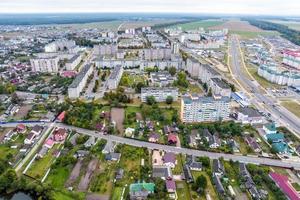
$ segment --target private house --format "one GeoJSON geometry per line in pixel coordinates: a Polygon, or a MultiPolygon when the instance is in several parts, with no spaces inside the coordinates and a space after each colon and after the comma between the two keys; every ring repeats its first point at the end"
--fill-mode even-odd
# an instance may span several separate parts
{"type": "Polygon", "coordinates": [[[43,130],[43,127],[38,125],[36,125],[32,128],[31,132],[35,134],[37,136],[41,134],[43,130]]]}
{"type": "Polygon", "coordinates": [[[172,193],[176,192],[176,184],[174,180],[166,180],[166,188],[168,193],[172,193]]]}
{"type": "Polygon", "coordinates": [[[183,173],[184,177],[183,177],[186,181],[188,183],[193,183],[194,181],[194,179],[191,172],[190,168],[186,163],[183,167],[183,173]]]}
{"type": "Polygon", "coordinates": [[[276,153],[281,154],[287,154],[289,152],[289,148],[287,143],[283,142],[277,142],[279,143],[274,143],[272,144],[272,148],[276,153]]]}
{"type": "Polygon", "coordinates": [[[42,145],[42,147],[38,153],[38,155],[37,153],[38,158],[43,158],[47,153],[49,149],[49,148],[44,145],[43,147],[42,145]]]}
{"type": "Polygon", "coordinates": [[[67,132],[66,129],[62,128],[58,128],[60,129],[56,129],[53,133],[53,140],[57,143],[64,142],[67,136],[67,132]]]}
{"type": "Polygon", "coordinates": [[[119,168],[119,169],[116,170],[116,174],[115,179],[118,180],[122,179],[124,174],[124,169],[119,168]]]}
{"type": "Polygon", "coordinates": [[[58,116],[56,120],[59,122],[63,122],[64,121],[66,112],[64,111],[62,112],[61,112],[58,116]]]}
{"type": "Polygon", "coordinates": [[[27,136],[24,141],[24,145],[25,144],[29,145],[33,143],[34,139],[36,138],[36,134],[32,132],[30,132],[27,136]]]}
{"type": "Polygon", "coordinates": [[[216,133],[212,135],[209,131],[208,129],[204,129],[203,132],[204,137],[205,137],[209,144],[209,147],[215,149],[219,147],[220,147],[221,143],[219,138],[216,133]]]}
{"type": "Polygon", "coordinates": [[[108,140],[105,146],[102,151],[103,154],[107,154],[111,152],[114,152],[115,144],[115,143],[109,140],[108,140]]]}
{"type": "Polygon", "coordinates": [[[128,137],[133,137],[133,135],[135,131],[135,130],[136,129],[132,128],[129,127],[125,129],[125,136],[128,137]]]}
{"type": "Polygon", "coordinates": [[[262,151],[261,147],[260,146],[256,141],[255,138],[253,138],[249,136],[245,136],[245,138],[244,138],[247,144],[252,148],[254,152],[258,153],[262,151]]]}
{"type": "Polygon", "coordinates": [[[195,156],[187,155],[186,161],[187,159],[186,163],[189,167],[191,170],[198,171],[202,171],[202,163],[197,161],[197,157],[195,156]]]}
{"type": "Polygon", "coordinates": [[[159,141],[160,135],[156,133],[151,133],[149,136],[149,137],[148,141],[153,143],[157,143],[159,141]]]}
{"type": "Polygon", "coordinates": [[[225,194],[225,190],[222,184],[220,177],[216,175],[213,175],[213,182],[215,186],[217,191],[220,195],[224,195],[225,194]]]}
{"type": "Polygon", "coordinates": [[[105,155],[105,159],[108,161],[119,161],[121,157],[121,155],[122,154],[118,153],[111,152],[105,155]]]}
{"type": "Polygon", "coordinates": [[[177,144],[177,135],[176,135],[172,133],[171,132],[168,136],[168,143],[173,145],[176,144],[177,144]]]}
{"type": "Polygon", "coordinates": [[[214,159],[213,162],[213,174],[217,176],[223,176],[225,173],[225,169],[222,163],[219,159],[214,159]]]}
{"type": "Polygon", "coordinates": [[[170,167],[166,166],[153,166],[152,173],[152,177],[155,178],[161,178],[165,180],[168,180],[173,178],[172,171],[170,167]]]}
{"type": "Polygon", "coordinates": [[[293,200],[300,200],[300,196],[298,192],[295,189],[290,182],[288,177],[274,172],[270,172],[269,175],[274,182],[275,182],[277,186],[288,198],[288,199],[293,200]]]}
{"type": "Polygon", "coordinates": [[[71,136],[69,140],[72,145],[75,146],[76,144],[76,140],[79,136],[78,132],[77,134],[76,132],[75,134],[71,136]]]}
{"type": "Polygon", "coordinates": [[[26,126],[23,124],[18,124],[16,128],[16,130],[18,133],[22,133],[22,134],[26,132],[26,126]]]}
{"type": "Polygon", "coordinates": [[[263,199],[263,195],[256,187],[256,185],[253,180],[249,172],[248,171],[245,163],[240,163],[239,168],[240,172],[240,176],[243,177],[244,177],[244,183],[243,183],[245,187],[249,192],[252,198],[255,199],[263,199]]]}
{"type": "Polygon", "coordinates": [[[164,132],[166,135],[171,134],[176,134],[180,131],[179,130],[176,126],[172,126],[166,125],[166,127],[165,125],[163,129],[164,131],[164,132]]]}
{"type": "Polygon", "coordinates": [[[266,134],[276,134],[277,132],[275,123],[267,123],[269,124],[265,124],[263,127],[263,131],[264,130],[266,134]]]}
{"type": "Polygon", "coordinates": [[[228,143],[229,147],[231,148],[232,152],[237,153],[239,153],[240,152],[239,148],[240,148],[239,144],[233,139],[230,139],[228,143]]]}
{"type": "Polygon", "coordinates": [[[284,134],[280,133],[272,133],[268,134],[265,136],[268,142],[272,144],[273,143],[275,143],[284,142],[285,138],[284,139],[284,134]]]}
{"type": "Polygon", "coordinates": [[[150,194],[154,193],[155,185],[154,183],[148,183],[142,182],[144,183],[138,183],[130,184],[129,188],[130,198],[132,200],[148,199],[147,198],[147,196],[150,194]]]}
{"type": "Polygon", "coordinates": [[[96,141],[97,141],[95,137],[91,136],[90,136],[88,140],[84,143],[84,147],[87,148],[89,148],[95,145],[96,141]]]}
{"type": "Polygon", "coordinates": [[[201,139],[201,137],[198,131],[199,130],[194,129],[192,131],[191,129],[191,134],[189,136],[189,146],[194,147],[196,147],[198,143],[201,139]]]}
{"type": "Polygon", "coordinates": [[[78,158],[82,158],[88,155],[90,152],[85,150],[79,150],[75,152],[74,157],[78,159],[78,158]]]}
{"type": "Polygon", "coordinates": [[[54,146],[55,142],[52,138],[48,138],[45,142],[43,146],[48,147],[46,148],[50,149],[54,146]]]}
{"type": "Polygon", "coordinates": [[[168,152],[166,153],[165,153],[162,159],[163,160],[163,164],[166,166],[168,166],[172,168],[175,168],[176,162],[176,155],[174,153],[168,152]]]}

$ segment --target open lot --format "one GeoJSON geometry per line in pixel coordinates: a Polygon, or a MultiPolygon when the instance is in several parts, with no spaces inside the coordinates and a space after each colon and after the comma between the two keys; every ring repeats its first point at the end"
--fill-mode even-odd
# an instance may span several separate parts
{"type": "Polygon", "coordinates": [[[300,104],[296,101],[282,101],[281,104],[283,106],[298,117],[299,119],[300,117],[300,104]]]}
{"type": "Polygon", "coordinates": [[[124,123],[125,111],[123,108],[112,108],[111,111],[111,117],[112,121],[113,121],[116,123],[116,127],[120,134],[122,134],[124,132],[123,121],[124,123]]]}
{"type": "Polygon", "coordinates": [[[189,30],[193,30],[201,28],[208,28],[216,26],[219,26],[223,24],[225,22],[222,20],[216,20],[212,19],[210,20],[204,20],[198,21],[187,23],[179,24],[174,26],[170,26],[173,28],[177,27],[181,27],[183,31],[189,30]]]}

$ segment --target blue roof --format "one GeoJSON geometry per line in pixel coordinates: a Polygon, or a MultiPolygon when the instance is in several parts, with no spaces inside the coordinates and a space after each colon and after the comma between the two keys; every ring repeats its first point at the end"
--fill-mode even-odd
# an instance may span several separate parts
{"type": "Polygon", "coordinates": [[[272,146],[274,150],[278,153],[284,153],[288,151],[288,145],[284,142],[280,142],[278,143],[273,143],[272,146]]]}
{"type": "Polygon", "coordinates": [[[271,140],[272,142],[280,140],[284,140],[284,134],[280,133],[276,133],[274,134],[268,134],[266,135],[267,139],[267,140],[271,140]]]}

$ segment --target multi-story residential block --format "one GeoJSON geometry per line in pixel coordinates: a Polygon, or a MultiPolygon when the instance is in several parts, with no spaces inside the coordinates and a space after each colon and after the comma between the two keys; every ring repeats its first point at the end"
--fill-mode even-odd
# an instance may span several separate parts
{"type": "Polygon", "coordinates": [[[68,90],[68,94],[69,98],[77,98],[81,95],[80,94],[84,88],[87,82],[89,76],[92,74],[93,70],[92,64],[88,64],[86,65],[85,65],[76,77],[72,83],[69,87],[68,90]]]}
{"type": "Polygon", "coordinates": [[[115,55],[118,51],[118,45],[116,44],[106,44],[102,45],[94,45],[94,53],[97,55],[103,56],[106,55],[115,55]]]}
{"type": "Polygon", "coordinates": [[[269,81],[276,84],[280,85],[295,86],[295,87],[300,86],[300,73],[289,71],[279,71],[277,67],[276,66],[272,66],[262,65],[258,68],[258,75],[263,77],[269,81]]]}
{"type": "Polygon", "coordinates": [[[166,72],[154,72],[150,73],[150,84],[151,86],[155,86],[162,87],[170,85],[174,82],[175,78],[170,75],[170,73],[166,72]]]}
{"type": "Polygon", "coordinates": [[[191,57],[187,59],[187,63],[186,65],[187,71],[190,75],[190,76],[194,78],[198,78],[199,74],[199,69],[200,71],[201,64],[198,60],[193,57],[191,57]]]}
{"type": "Polygon", "coordinates": [[[124,71],[122,66],[120,65],[114,68],[107,81],[108,87],[108,88],[112,90],[112,89],[116,89],[117,88],[122,76],[123,72],[124,71]]]}
{"type": "Polygon", "coordinates": [[[144,49],[139,52],[142,59],[149,60],[167,60],[171,59],[171,55],[172,51],[171,48],[153,48],[149,49],[144,49]]]}
{"type": "Polygon", "coordinates": [[[214,95],[218,95],[222,96],[231,97],[231,89],[228,84],[221,79],[217,78],[211,78],[209,84],[210,89],[211,87],[212,92],[214,95]]]}
{"type": "Polygon", "coordinates": [[[292,50],[286,50],[284,51],[283,52],[283,63],[291,67],[298,69],[300,69],[300,50],[296,51],[292,50]]]}
{"type": "Polygon", "coordinates": [[[45,46],[45,52],[50,53],[52,53],[60,51],[64,51],[74,48],[76,45],[75,41],[71,40],[60,40],[53,42],[45,46]]]}
{"type": "Polygon", "coordinates": [[[192,123],[195,122],[208,122],[222,120],[227,120],[229,119],[230,109],[230,98],[226,97],[212,97],[186,96],[182,98],[181,103],[181,118],[182,122],[192,123]]]}
{"type": "Polygon", "coordinates": [[[147,87],[141,89],[141,101],[143,102],[147,102],[147,97],[153,96],[157,102],[165,102],[168,96],[171,96],[175,102],[178,98],[178,88],[166,87],[147,87]]]}
{"type": "Polygon", "coordinates": [[[59,58],[57,56],[53,56],[53,57],[36,58],[30,59],[31,66],[33,71],[38,72],[42,72],[57,73],[59,70],[59,58]]]}
{"type": "Polygon", "coordinates": [[[82,59],[82,58],[81,54],[76,54],[73,56],[66,62],[65,67],[66,65],[66,70],[74,70],[76,67],[77,66],[79,65],[82,59]]]}

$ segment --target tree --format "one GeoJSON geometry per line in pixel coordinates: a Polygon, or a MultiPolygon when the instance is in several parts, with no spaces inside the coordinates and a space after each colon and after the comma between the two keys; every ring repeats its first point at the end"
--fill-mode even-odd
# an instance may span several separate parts
{"type": "Polygon", "coordinates": [[[166,103],[168,104],[172,104],[173,102],[173,97],[172,96],[168,96],[166,99],[166,103]]]}
{"type": "Polygon", "coordinates": [[[212,96],[212,89],[210,87],[207,94],[207,96],[212,96]]]}
{"type": "Polygon", "coordinates": [[[154,96],[148,96],[146,99],[147,104],[150,105],[154,105],[156,102],[156,100],[154,96]]]}
{"type": "Polygon", "coordinates": [[[192,188],[193,190],[198,192],[199,193],[203,195],[205,190],[207,186],[207,180],[205,176],[204,175],[200,175],[200,177],[199,175],[194,183],[193,182],[192,188]]]}
{"type": "Polygon", "coordinates": [[[172,75],[170,76],[174,76],[175,75],[177,70],[176,69],[175,67],[170,67],[168,70],[168,72],[172,75]]]}
{"type": "Polygon", "coordinates": [[[207,83],[204,83],[203,86],[204,89],[207,93],[208,88],[207,83]]]}

